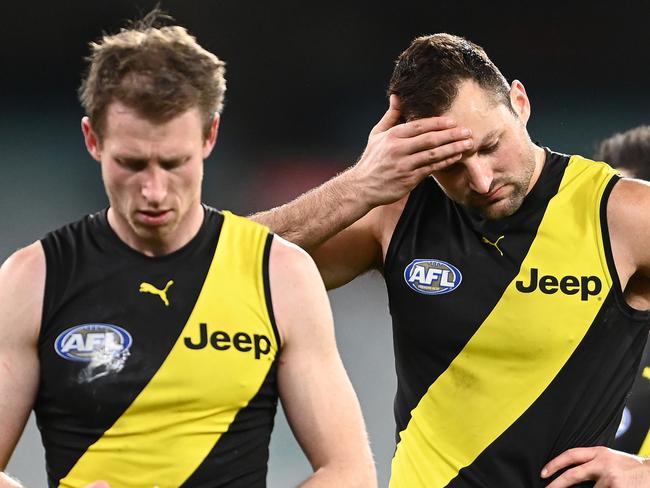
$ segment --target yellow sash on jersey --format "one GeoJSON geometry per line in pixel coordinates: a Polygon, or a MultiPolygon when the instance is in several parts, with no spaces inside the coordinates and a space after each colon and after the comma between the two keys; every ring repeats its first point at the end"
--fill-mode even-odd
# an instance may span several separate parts
{"type": "MultiPolygon", "coordinates": [[[[61,482],[61,487],[82,487],[96,479],[105,479],[114,487],[178,487],[195,471],[229,427],[240,410],[246,407],[259,390],[278,352],[278,345],[269,317],[264,289],[263,272],[263,254],[269,229],[224,211],[224,221],[217,247],[201,292],[182,332],[162,365],[146,386],[122,415],[84,454],[61,482]],[[254,348],[241,334],[240,349],[233,347],[218,351],[209,344],[201,349],[187,348],[184,338],[189,337],[196,343],[200,324],[205,324],[208,334],[217,329],[228,334],[232,342],[237,333],[268,338],[270,344],[263,343],[261,347],[269,351],[256,358],[254,348]]],[[[176,282],[174,286],[183,287],[182,283],[176,282]]]]}
{"type": "Polygon", "coordinates": [[[462,468],[468,466],[530,407],[560,371],[589,329],[612,285],[603,247],[600,220],[600,204],[604,189],[615,172],[608,166],[573,156],[568,164],[558,192],[550,201],[536,236],[516,278],[512,281],[490,314],[443,374],[432,384],[415,409],[398,445],[392,464],[391,488],[436,488],[446,486],[462,468]],[[527,284],[533,267],[541,274],[561,278],[567,276],[598,276],[602,284],[601,292],[583,301],[581,294],[546,293],[520,293],[515,285],[518,280],[527,284]],[[554,322],[549,324],[549,310],[553,310],[554,322]]]}

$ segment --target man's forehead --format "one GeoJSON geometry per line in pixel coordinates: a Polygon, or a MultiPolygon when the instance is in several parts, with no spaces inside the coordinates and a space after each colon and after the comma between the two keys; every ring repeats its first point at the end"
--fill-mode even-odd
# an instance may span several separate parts
{"type": "Polygon", "coordinates": [[[136,124],[144,127],[149,126],[153,128],[160,128],[166,126],[177,126],[181,124],[191,126],[195,126],[202,130],[203,121],[198,107],[193,107],[189,109],[159,120],[156,116],[153,118],[145,115],[135,108],[118,101],[113,101],[107,107],[106,113],[107,125],[113,123],[113,125],[126,123],[131,125],[136,124]]]}
{"type": "Polygon", "coordinates": [[[176,147],[178,152],[184,152],[184,148],[191,149],[194,145],[202,143],[202,125],[198,110],[190,110],[178,115],[167,121],[157,122],[142,116],[134,109],[114,101],[108,108],[104,136],[104,142],[122,148],[124,152],[141,152],[152,145],[163,149],[167,152],[176,147]]]}
{"type": "Polygon", "coordinates": [[[186,139],[181,138],[173,140],[162,138],[145,138],[134,135],[133,136],[117,137],[109,137],[105,139],[105,148],[108,149],[117,157],[136,159],[147,159],[153,157],[164,159],[175,159],[180,158],[192,153],[196,150],[196,145],[186,139]]]}
{"type": "Polygon", "coordinates": [[[104,149],[108,150],[112,153],[114,157],[125,159],[149,159],[154,158],[164,160],[170,160],[183,158],[195,151],[198,143],[188,138],[178,137],[160,137],[156,134],[146,135],[124,131],[117,133],[108,131],[104,141],[104,149]]]}
{"type": "Polygon", "coordinates": [[[443,114],[443,115],[451,118],[456,121],[458,127],[469,128],[472,132],[472,137],[475,143],[483,143],[488,142],[499,136],[505,130],[507,113],[507,109],[501,111],[498,106],[493,106],[491,109],[485,110],[475,107],[465,107],[459,110],[453,110],[453,108],[443,114]]]}
{"type": "Polygon", "coordinates": [[[464,81],[459,85],[457,93],[446,115],[470,115],[484,117],[491,115],[493,111],[498,111],[500,103],[495,95],[488,92],[473,81],[464,81]]]}
{"type": "Polygon", "coordinates": [[[443,115],[453,118],[460,127],[466,127],[472,130],[473,138],[478,141],[488,140],[497,136],[502,131],[509,113],[508,109],[493,96],[487,92],[474,82],[467,81],[462,83],[459,88],[458,93],[449,109],[443,115]]]}

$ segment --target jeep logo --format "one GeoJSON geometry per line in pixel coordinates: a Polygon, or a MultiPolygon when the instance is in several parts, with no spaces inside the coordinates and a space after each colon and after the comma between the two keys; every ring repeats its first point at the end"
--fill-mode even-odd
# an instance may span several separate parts
{"type": "Polygon", "coordinates": [[[602,288],[601,280],[596,276],[584,276],[578,277],[569,275],[558,279],[558,277],[550,275],[545,275],[539,276],[539,270],[536,268],[531,268],[529,284],[525,285],[521,280],[516,281],[516,286],[517,290],[523,293],[532,293],[538,288],[543,294],[553,294],[559,291],[567,295],[572,295],[580,293],[580,299],[584,301],[588,300],[589,296],[596,296],[601,292],[602,288]]]}
{"type": "Polygon", "coordinates": [[[207,327],[207,323],[199,323],[199,336],[195,342],[189,337],[184,337],[184,343],[187,348],[196,350],[205,348],[209,344],[216,350],[222,351],[230,349],[232,347],[241,352],[246,352],[253,351],[255,359],[260,359],[261,356],[269,353],[271,349],[271,341],[267,336],[256,334],[252,336],[244,332],[237,332],[231,337],[227,332],[218,330],[214,331],[208,337],[207,327]]]}

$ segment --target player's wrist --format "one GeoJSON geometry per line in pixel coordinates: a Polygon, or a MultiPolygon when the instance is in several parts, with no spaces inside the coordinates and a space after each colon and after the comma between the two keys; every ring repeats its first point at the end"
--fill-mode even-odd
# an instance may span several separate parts
{"type": "Polygon", "coordinates": [[[357,164],[348,169],[339,175],[342,193],[346,196],[341,200],[346,201],[357,210],[358,215],[364,215],[374,208],[384,204],[382,190],[378,184],[377,179],[367,172],[357,164]]]}
{"type": "Polygon", "coordinates": [[[338,199],[341,204],[350,206],[355,209],[354,214],[359,215],[364,215],[373,208],[379,205],[377,192],[373,190],[372,184],[366,182],[357,167],[353,166],[337,176],[334,180],[337,184],[338,199]]]}

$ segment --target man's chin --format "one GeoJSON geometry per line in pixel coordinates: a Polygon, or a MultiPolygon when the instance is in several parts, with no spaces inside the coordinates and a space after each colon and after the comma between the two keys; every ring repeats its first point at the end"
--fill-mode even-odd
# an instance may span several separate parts
{"type": "Polygon", "coordinates": [[[472,210],[482,218],[488,220],[496,220],[508,217],[514,214],[518,210],[521,205],[521,202],[514,202],[508,199],[504,199],[492,204],[472,207],[472,210]]]}
{"type": "Polygon", "coordinates": [[[163,225],[145,225],[141,223],[136,223],[133,227],[136,233],[141,239],[149,241],[159,241],[163,240],[172,233],[174,227],[172,222],[169,222],[163,225]]]}

